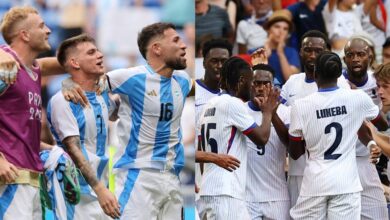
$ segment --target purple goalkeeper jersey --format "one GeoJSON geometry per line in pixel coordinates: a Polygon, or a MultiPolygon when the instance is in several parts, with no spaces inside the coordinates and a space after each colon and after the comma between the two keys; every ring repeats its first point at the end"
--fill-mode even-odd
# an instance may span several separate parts
{"type": "Polygon", "coordinates": [[[19,168],[27,169],[35,171],[42,171],[43,167],[42,163],[39,157],[40,143],[41,117],[42,113],[41,106],[41,73],[38,65],[35,65],[31,70],[24,67],[14,51],[10,47],[2,45],[0,48],[15,57],[21,67],[18,72],[17,79],[14,85],[11,85],[0,97],[0,150],[5,156],[7,160],[19,168]]]}

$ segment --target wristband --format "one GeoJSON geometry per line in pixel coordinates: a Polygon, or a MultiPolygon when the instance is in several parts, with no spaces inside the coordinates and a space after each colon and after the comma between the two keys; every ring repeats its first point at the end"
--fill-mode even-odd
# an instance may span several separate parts
{"type": "Polygon", "coordinates": [[[374,140],[370,140],[367,145],[368,146],[366,147],[370,149],[371,145],[377,145],[377,144],[374,140]]]}

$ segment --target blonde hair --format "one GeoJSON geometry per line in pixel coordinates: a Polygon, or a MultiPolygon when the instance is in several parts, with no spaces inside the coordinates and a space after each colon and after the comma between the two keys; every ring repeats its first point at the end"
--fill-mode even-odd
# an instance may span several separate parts
{"type": "Polygon", "coordinates": [[[380,65],[375,69],[374,76],[376,80],[381,82],[388,83],[390,82],[390,63],[386,63],[388,64],[382,64],[380,65]]]}
{"type": "Polygon", "coordinates": [[[15,29],[20,22],[26,19],[29,14],[38,14],[38,12],[35,8],[28,6],[24,6],[22,7],[15,7],[11,8],[8,12],[5,13],[3,19],[2,18],[0,29],[2,33],[4,40],[8,43],[6,44],[11,44],[12,40],[15,35],[15,29]]]}

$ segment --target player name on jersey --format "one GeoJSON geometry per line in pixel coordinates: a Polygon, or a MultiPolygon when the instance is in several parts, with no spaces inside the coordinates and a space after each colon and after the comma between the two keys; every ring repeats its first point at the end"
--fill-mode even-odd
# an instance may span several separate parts
{"type": "Polygon", "coordinates": [[[343,104],[343,106],[340,106],[329,108],[324,109],[316,110],[317,118],[318,119],[329,117],[345,114],[347,114],[346,108],[343,104]]]}
{"type": "Polygon", "coordinates": [[[206,110],[204,116],[204,117],[208,117],[216,115],[215,114],[216,108],[210,108],[206,110]]]}

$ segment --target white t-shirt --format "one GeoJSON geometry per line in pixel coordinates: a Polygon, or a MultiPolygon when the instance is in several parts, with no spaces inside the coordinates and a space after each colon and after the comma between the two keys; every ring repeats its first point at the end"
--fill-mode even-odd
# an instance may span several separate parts
{"type": "Polygon", "coordinates": [[[237,43],[246,45],[248,50],[255,49],[264,46],[265,42],[267,38],[267,33],[263,28],[263,27],[255,22],[255,19],[253,15],[251,18],[245,20],[241,20],[238,25],[237,30],[236,41],[237,43]]]}
{"type": "Polygon", "coordinates": [[[292,106],[291,113],[291,121],[289,131],[290,136],[298,140],[303,137],[306,143],[306,149],[308,152],[308,156],[300,193],[300,196],[317,196],[334,195],[357,192],[362,190],[357,169],[355,144],[357,140],[357,132],[365,119],[372,120],[378,115],[379,109],[368,96],[362,91],[356,90],[329,88],[331,89],[321,90],[295,102],[292,106]]]}
{"type": "Polygon", "coordinates": [[[363,30],[361,22],[364,15],[363,8],[363,4],[355,6],[352,10],[348,11],[341,11],[337,9],[337,5],[336,3],[331,13],[329,10],[329,3],[326,4],[322,12],[326,28],[328,32],[329,39],[332,39],[333,37],[344,38],[348,38],[357,33],[361,33],[365,30],[363,30]]]}
{"type": "Polygon", "coordinates": [[[239,99],[226,94],[223,94],[210,100],[204,108],[200,121],[200,127],[197,128],[201,134],[203,149],[207,152],[226,154],[233,156],[241,162],[240,167],[232,172],[230,172],[212,163],[206,163],[204,167],[204,172],[202,178],[202,183],[200,187],[200,196],[214,196],[227,195],[238,199],[245,200],[247,152],[246,141],[245,135],[251,132],[256,126],[254,119],[248,113],[244,103],[239,99]]]}

